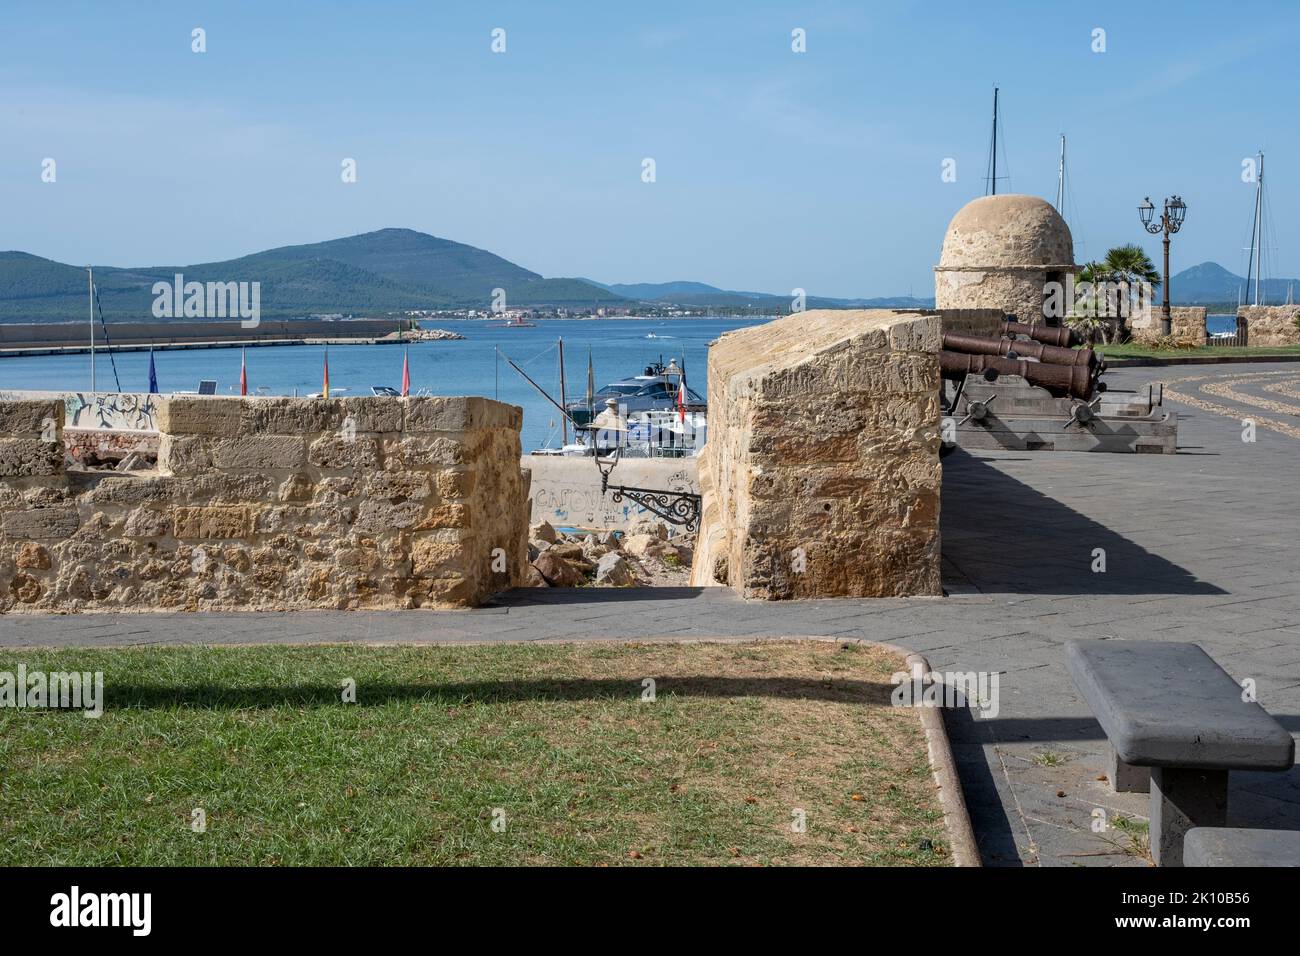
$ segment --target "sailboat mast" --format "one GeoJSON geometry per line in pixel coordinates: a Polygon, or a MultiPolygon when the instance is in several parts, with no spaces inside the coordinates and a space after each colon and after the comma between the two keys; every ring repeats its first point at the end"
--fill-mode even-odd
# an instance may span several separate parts
{"type": "Polygon", "coordinates": [[[998,89],[995,85],[994,93],[991,160],[991,173],[990,186],[992,195],[996,195],[997,169],[997,131],[998,109],[998,89]]]}
{"type": "Polygon", "coordinates": [[[91,389],[92,393],[96,391],[95,346],[94,301],[93,269],[87,266],[88,276],[88,293],[90,328],[90,357],[91,389]]]}
{"type": "Polygon", "coordinates": [[[561,418],[562,430],[562,445],[568,445],[568,422],[564,354],[563,338],[559,337],[559,367],[560,405],[567,411],[561,418]]]}
{"type": "Polygon", "coordinates": [[[1066,138],[1063,133],[1060,138],[1060,157],[1058,171],[1058,187],[1056,203],[1056,207],[1059,214],[1064,218],[1064,211],[1063,206],[1064,198],[1065,164],[1066,138]]]}
{"type": "Polygon", "coordinates": [[[1255,289],[1255,306],[1261,305],[1260,292],[1264,240],[1262,219],[1263,213],[1264,155],[1261,150],[1259,154],[1259,170],[1257,182],[1256,216],[1255,233],[1258,237],[1258,251],[1256,256],[1255,289]]]}

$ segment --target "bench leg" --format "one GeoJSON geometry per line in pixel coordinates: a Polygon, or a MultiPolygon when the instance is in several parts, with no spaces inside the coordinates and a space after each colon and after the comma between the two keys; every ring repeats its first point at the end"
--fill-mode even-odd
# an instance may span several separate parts
{"type": "Polygon", "coordinates": [[[1201,770],[1171,767],[1152,767],[1150,773],[1150,817],[1149,832],[1151,855],[1158,866],[1183,867],[1183,845],[1186,832],[1196,826],[1221,827],[1226,825],[1228,770],[1201,770]]]}
{"type": "Polygon", "coordinates": [[[1121,760],[1112,747],[1109,752],[1110,759],[1109,768],[1109,778],[1115,792],[1129,792],[1146,793],[1150,792],[1150,768],[1131,765],[1121,760]]]}

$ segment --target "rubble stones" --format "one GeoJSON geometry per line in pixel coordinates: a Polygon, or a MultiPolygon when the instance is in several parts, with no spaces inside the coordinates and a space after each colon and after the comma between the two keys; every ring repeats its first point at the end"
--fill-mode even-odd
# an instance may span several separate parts
{"type": "Polygon", "coordinates": [[[598,563],[596,571],[596,583],[617,587],[625,587],[635,585],[635,578],[629,566],[627,559],[617,552],[612,552],[603,556],[598,563]]]}

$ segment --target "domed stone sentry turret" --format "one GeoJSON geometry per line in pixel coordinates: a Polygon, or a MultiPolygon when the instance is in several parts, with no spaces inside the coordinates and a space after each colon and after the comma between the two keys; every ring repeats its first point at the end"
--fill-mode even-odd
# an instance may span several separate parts
{"type": "Polygon", "coordinates": [[[944,239],[939,265],[935,266],[935,296],[938,309],[999,309],[1016,316],[1019,321],[1060,323],[1060,317],[1044,315],[1043,305],[1049,282],[1065,283],[1067,276],[1076,272],[1070,228],[1050,204],[1035,196],[1011,194],[981,197],[967,204],[952,218],[944,239]]]}

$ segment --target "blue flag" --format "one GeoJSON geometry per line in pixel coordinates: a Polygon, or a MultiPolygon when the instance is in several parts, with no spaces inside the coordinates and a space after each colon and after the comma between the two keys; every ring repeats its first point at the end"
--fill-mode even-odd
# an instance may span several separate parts
{"type": "Polygon", "coordinates": [[[148,391],[151,395],[159,392],[154,361],[153,348],[151,345],[149,361],[149,384],[148,391]]]}

